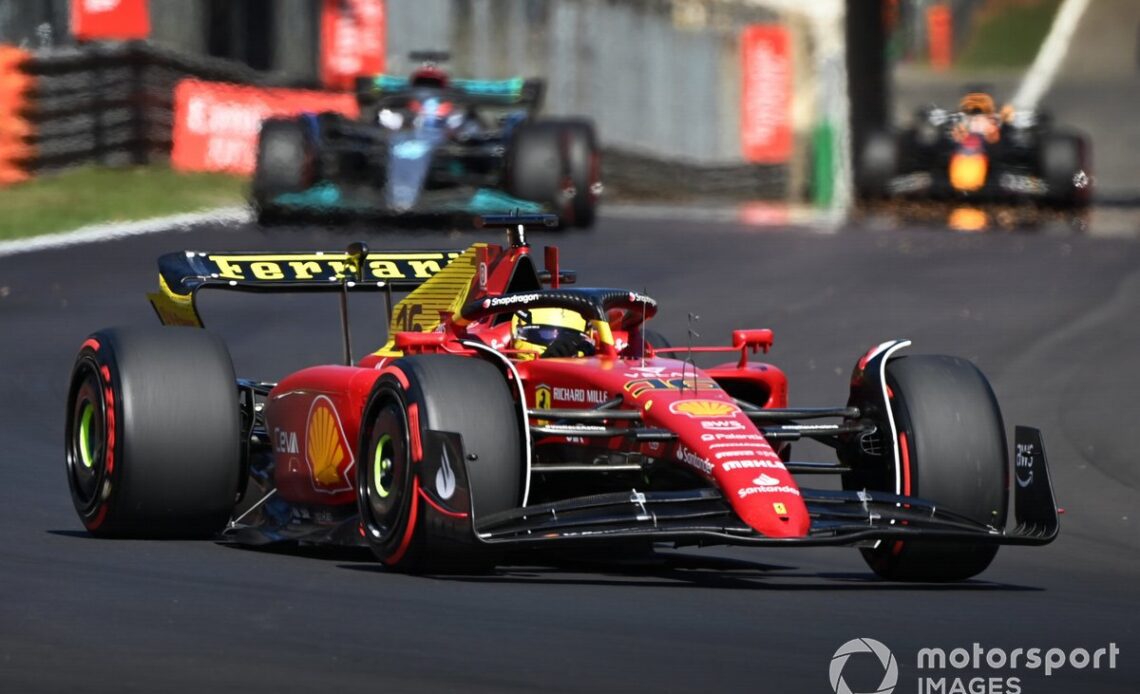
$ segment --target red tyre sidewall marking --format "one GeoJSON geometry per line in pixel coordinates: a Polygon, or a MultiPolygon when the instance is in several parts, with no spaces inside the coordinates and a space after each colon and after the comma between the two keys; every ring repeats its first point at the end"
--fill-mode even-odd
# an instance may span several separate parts
{"type": "Polygon", "coordinates": [[[423,450],[419,422],[418,403],[412,403],[407,407],[408,417],[408,421],[411,443],[412,462],[417,463],[422,461],[423,457],[423,450]]]}
{"type": "Polygon", "coordinates": [[[460,512],[451,511],[444,508],[437,503],[427,494],[425,490],[421,487],[419,490],[419,495],[433,508],[440,513],[446,516],[459,519],[464,519],[468,517],[468,514],[460,512]]]}
{"type": "MultiPolygon", "coordinates": [[[[111,383],[111,374],[108,366],[104,364],[99,367],[99,373],[103,380],[104,394],[106,440],[105,441],[105,469],[104,486],[114,468],[115,421],[114,410],[114,398],[111,383]]],[[[104,523],[108,509],[108,504],[106,500],[100,503],[96,513],[86,524],[89,530],[97,530],[104,523]]],[[[95,338],[90,338],[83,343],[81,349],[90,348],[96,355],[102,346],[95,338]]],[[[102,489],[95,489],[96,494],[102,494],[102,489]]]]}
{"type": "Polygon", "coordinates": [[[113,390],[111,384],[111,374],[108,366],[104,365],[101,368],[101,373],[104,379],[105,409],[105,414],[107,434],[106,441],[106,473],[109,477],[114,469],[114,454],[116,439],[116,426],[113,390]]]}
{"type": "Polygon", "coordinates": [[[412,501],[407,524],[404,534],[398,547],[394,553],[388,557],[385,563],[391,566],[397,565],[404,556],[408,549],[415,533],[418,516],[420,489],[418,478],[413,477],[412,501]]]}
{"type": "MultiPolygon", "coordinates": [[[[911,496],[911,475],[908,442],[908,438],[905,432],[899,432],[899,444],[903,477],[903,496],[911,496]]],[[[898,556],[901,552],[904,546],[904,541],[896,541],[892,547],[892,555],[898,556]]]]}
{"type": "Polygon", "coordinates": [[[385,375],[391,375],[398,381],[406,392],[410,386],[408,379],[401,369],[394,366],[388,366],[381,370],[381,378],[385,375]]]}

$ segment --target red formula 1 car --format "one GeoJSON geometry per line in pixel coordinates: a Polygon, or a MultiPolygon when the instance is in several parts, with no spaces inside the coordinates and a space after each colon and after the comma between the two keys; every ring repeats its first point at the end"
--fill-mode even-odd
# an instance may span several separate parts
{"type": "Polygon", "coordinates": [[[1039,431],[1017,427],[1014,475],[1016,528],[1006,530],[1010,478],[1004,424],[986,378],[969,362],[947,356],[903,356],[907,341],[885,342],[858,359],[845,406],[789,409],[785,373],[748,355],[772,346],[769,330],[736,330],[728,347],[668,348],[644,326],[658,310],[653,299],[631,290],[570,287],[575,275],[560,269],[557,250],[548,247],[540,270],[525,239],[525,225],[550,222],[544,216],[485,218],[485,225],[510,227],[507,247],[479,243],[462,252],[371,252],[357,243],[346,252],[272,253],[175,253],[160,258],[160,291],[150,297],[163,323],[172,328],[99,330],[82,345],[71,378],[66,436],[68,478],[75,507],[89,531],[99,536],[220,537],[239,543],[299,542],[367,545],[389,567],[414,571],[475,570],[503,562],[509,548],[613,543],[726,544],[774,546],[845,545],[859,547],[875,573],[894,580],[957,580],[987,568],[1000,544],[1046,544],[1058,534],[1058,518],[1039,431]],[[195,301],[197,290],[212,287],[257,291],[410,292],[390,310],[390,342],[356,363],[308,367],[269,384],[236,378],[224,343],[201,328],[195,301]],[[554,356],[521,349],[526,316],[551,310],[578,317],[580,341],[554,356]],[[837,462],[800,462],[791,457],[791,443],[805,437],[836,448],[837,462]],[[840,475],[845,491],[809,489],[801,481],[816,474],[840,475]],[[693,366],[692,352],[731,353],[731,361],[709,369],[693,366]]]}

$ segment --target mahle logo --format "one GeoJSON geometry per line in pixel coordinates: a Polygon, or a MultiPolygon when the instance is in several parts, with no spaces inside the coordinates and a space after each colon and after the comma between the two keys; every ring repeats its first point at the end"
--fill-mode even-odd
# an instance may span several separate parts
{"type": "Polygon", "coordinates": [[[840,646],[833,656],[829,670],[830,683],[835,694],[891,694],[898,681],[898,667],[896,659],[888,647],[875,639],[867,638],[857,638],[849,641],[840,646]],[[843,678],[843,670],[851,656],[866,653],[871,654],[877,657],[884,671],[883,676],[877,688],[873,690],[854,692],[843,678]]]}

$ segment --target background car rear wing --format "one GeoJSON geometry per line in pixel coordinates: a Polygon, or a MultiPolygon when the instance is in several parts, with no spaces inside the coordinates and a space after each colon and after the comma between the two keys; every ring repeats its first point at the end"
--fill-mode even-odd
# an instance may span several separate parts
{"type": "MultiPolygon", "coordinates": [[[[545,91],[545,82],[540,79],[515,77],[506,79],[493,80],[453,78],[449,80],[449,88],[463,98],[466,102],[476,105],[499,106],[519,105],[535,110],[540,107],[545,91]]],[[[358,103],[371,103],[382,97],[397,96],[412,89],[409,77],[383,74],[372,77],[358,78],[356,85],[358,103]]]]}
{"type": "Polygon", "coordinates": [[[416,289],[435,276],[460,256],[475,255],[480,243],[465,252],[444,250],[409,250],[374,252],[365,254],[360,269],[347,251],[300,251],[174,252],[159,257],[159,291],[147,295],[161,322],[166,325],[204,326],[195,303],[199,289],[208,288],[250,292],[331,292],[354,291],[408,292],[416,289]]]}

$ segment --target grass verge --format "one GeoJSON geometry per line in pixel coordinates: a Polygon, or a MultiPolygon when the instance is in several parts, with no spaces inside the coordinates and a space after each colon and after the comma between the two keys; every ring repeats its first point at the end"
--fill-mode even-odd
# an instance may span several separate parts
{"type": "Polygon", "coordinates": [[[1051,26],[1061,0],[992,0],[978,13],[973,33],[955,64],[958,69],[1011,68],[1028,66],[1034,59],[1051,26]]]}
{"type": "Polygon", "coordinates": [[[85,167],[47,176],[0,189],[0,241],[68,230],[91,224],[142,219],[244,203],[247,184],[244,179],[222,174],[180,173],[163,166],[108,168],[85,167]]]}

